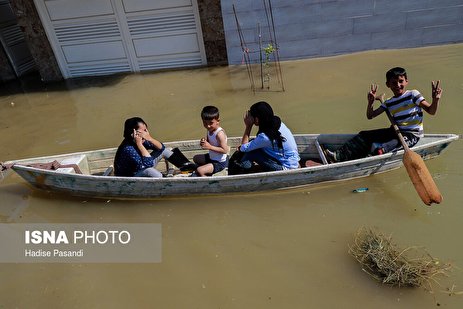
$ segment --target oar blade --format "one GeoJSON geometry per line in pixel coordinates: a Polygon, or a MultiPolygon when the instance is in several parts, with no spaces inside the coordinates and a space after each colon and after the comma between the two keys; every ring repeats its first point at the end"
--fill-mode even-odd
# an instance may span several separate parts
{"type": "Polygon", "coordinates": [[[404,153],[403,163],[416,190],[418,194],[424,203],[429,206],[433,203],[437,204],[441,203],[443,198],[423,160],[420,156],[413,151],[409,150],[404,153]]]}

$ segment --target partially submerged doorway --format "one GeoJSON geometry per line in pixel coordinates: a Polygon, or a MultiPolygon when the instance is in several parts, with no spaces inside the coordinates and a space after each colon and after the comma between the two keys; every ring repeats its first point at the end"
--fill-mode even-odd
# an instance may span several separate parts
{"type": "Polygon", "coordinates": [[[94,75],[103,75],[121,72],[138,72],[159,69],[207,65],[197,4],[195,0],[161,0],[157,1],[143,0],[83,0],[77,1],[55,0],[33,0],[36,6],[62,73],[65,78],[94,75]]]}
{"type": "Polygon", "coordinates": [[[7,68],[2,74],[2,79],[7,80],[16,77],[20,77],[32,71],[36,70],[35,62],[30,52],[22,31],[17,23],[17,20],[15,15],[8,0],[0,0],[0,45],[7,59],[4,64],[7,68]],[[9,74],[10,70],[15,75],[9,74]]]}

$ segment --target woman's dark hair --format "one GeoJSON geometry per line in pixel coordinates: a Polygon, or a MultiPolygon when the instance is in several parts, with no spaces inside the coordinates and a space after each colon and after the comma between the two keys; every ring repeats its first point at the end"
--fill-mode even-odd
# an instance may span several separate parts
{"type": "Polygon", "coordinates": [[[258,133],[265,133],[272,142],[277,145],[279,149],[283,149],[283,143],[286,139],[280,135],[279,129],[281,125],[281,119],[277,116],[275,116],[273,110],[267,102],[261,101],[252,105],[250,109],[250,114],[254,117],[258,118],[259,122],[259,129],[258,133]]]}
{"type": "Polygon", "coordinates": [[[133,141],[133,136],[132,136],[134,128],[136,131],[139,127],[139,123],[143,123],[146,127],[147,125],[142,118],[138,117],[133,117],[126,120],[124,124],[124,131],[123,136],[126,140],[133,141]]]}

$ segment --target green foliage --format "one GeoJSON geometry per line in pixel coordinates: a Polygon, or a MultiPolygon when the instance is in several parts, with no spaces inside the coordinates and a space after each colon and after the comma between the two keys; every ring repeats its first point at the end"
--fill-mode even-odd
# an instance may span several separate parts
{"type": "Polygon", "coordinates": [[[263,63],[266,70],[264,77],[264,81],[268,83],[270,82],[270,74],[269,70],[270,66],[270,57],[276,50],[273,45],[269,43],[264,49],[263,48],[265,54],[265,58],[263,63]]]}

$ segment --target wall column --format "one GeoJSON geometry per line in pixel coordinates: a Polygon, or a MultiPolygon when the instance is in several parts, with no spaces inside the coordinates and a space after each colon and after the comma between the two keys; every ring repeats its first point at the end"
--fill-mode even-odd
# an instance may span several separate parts
{"type": "Polygon", "coordinates": [[[220,0],[197,0],[200,18],[204,44],[208,65],[217,65],[228,64],[227,53],[221,7],[220,0]]]}
{"type": "Polygon", "coordinates": [[[34,3],[33,0],[15,0],[11,2],[11,6],[17,17],[18,24],[23,32],[24,36],[41,77],[44,82],[58,81],[63,79],[61,72],[39,16],[34,3]]]}

